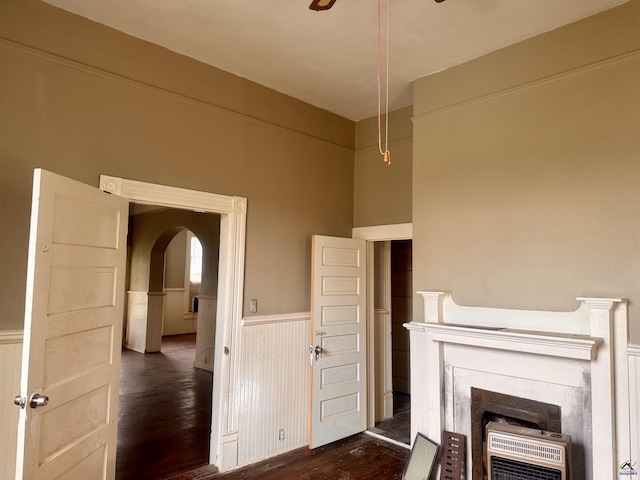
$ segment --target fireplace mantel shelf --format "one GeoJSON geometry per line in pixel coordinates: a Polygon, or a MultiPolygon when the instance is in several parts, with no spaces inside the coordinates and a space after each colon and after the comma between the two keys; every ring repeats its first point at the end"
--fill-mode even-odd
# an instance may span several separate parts
{"type": "Polygon", "coordinates": [[[442,323],[411,322],[404,325],[408,330],[427,333],[432,341],[478,347],[521,352],[590,361],[595,359],[597,348],[604,341],[600,338],[583,335],[508,329],[498,329],[491,327],[484,328],[476,326],[455,325],[442,323]]]}

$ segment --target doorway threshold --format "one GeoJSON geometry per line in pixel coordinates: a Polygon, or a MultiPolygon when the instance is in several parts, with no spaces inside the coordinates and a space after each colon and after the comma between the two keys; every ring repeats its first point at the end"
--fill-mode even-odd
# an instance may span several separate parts
{"type": "Polygon", "coordinates": [[[385,432],[381,430],[374,427],[364,432],[364,433],[380,440],[385,441],[398,446],[405,448],[409,450],[412,449],[410,445],[391,438],[377,432],[385,432]]]}

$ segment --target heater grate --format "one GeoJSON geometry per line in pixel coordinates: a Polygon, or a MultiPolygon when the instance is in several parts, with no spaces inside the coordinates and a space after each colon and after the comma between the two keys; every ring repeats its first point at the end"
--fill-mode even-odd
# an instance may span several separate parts
{"type": "Polygon", "coordinates": [[[549,442],[540,442],[523,438],[517,438],[512,435],[504,435],[493,431],[489,436],[489,448],[494,452],[499,452],[520,455],[535,460],[541,460],[550,463],[561,465],[564,463],[564,451],[561,445],[555,445],[549,442]]]}
{"type": "Polygon", "coordinates": [[[515,460],[492,456],[491,459],[491,480],[562,480],[562,475],[561,471],[544,467],[539,465],[535,465],[521,462],[515,460]]]}
{"type": "Polygon", "coordinates": [[[441,469],[441,473],[440,480],[460,480],[462,473],[465,458],[464,456],[465,452],[466,436],[448,431],[443,431],[441,469]]]}

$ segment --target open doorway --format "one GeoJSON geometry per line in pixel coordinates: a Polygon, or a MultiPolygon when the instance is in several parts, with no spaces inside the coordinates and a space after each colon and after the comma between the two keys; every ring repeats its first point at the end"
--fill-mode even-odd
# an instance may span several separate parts
{"type": "Polygon", "coordinates": [[[410,372],[409,335],[403,324],[412,321],[413,304],[412,263],[412,228],[410,223],[377,227],[364,227],[360,229],[354,229],[354,237],[368,239],[368,289],[370,293],[368,301],[369,386],[369,401],[368,430],[397,442],[408,445],[411,441],[410,412],[410,372]]]}
{"type": "Polygon", "coordinates": [[[211,412],[218,266],[220,215],[131,204],[129,221],[127,306],[124,328],[125,348],[122,353],[116,476],[118,480],[158,478],[209,464],[211,412]],[[145,312],[138,303],[148,293],[148,307],[145,312]],[[153,408],[146,404],[146,399],[153,399],[153,408]],[[205,308],[200,315],[200,303],[205,308]]]}
{"type": "MultiPolygon", "coordinates": [[[[209,463],[215,465],[222,471],[227,471],[237,466],[238,450],[235,376],[231,374],[238,362],[239,349],[235,348],[241,325],[243,294],[247,199],[242,197],[223,195],[154,184],[116,177],[100,175],[100,189],[136,203],[218,214],[220,218],[217,302],[214,308],[218,321],[215,329],[213,390],[211,402],[212,409],[209,463]]],[[[204,309],[199,304],[199,318],[204,309]]]]}
{"type": "MultiPolygon", "coordinates": [[[[390,324],[391,342],[391,354],[382,356],[386,365],[380,365],[391,373],[391,383],[387,382],[386,391],[382,393],[387,396],[387,405],[378,407],[375,428],[379,434],[405,444],[410,444],[411,440],[410,363],[410,350],[409,333],[402,324],[412,322],[412,302],[413,298],[412,277],[412,240],[394,240],[387,242],[375,242],[383,248],[376,248],[381,258],[377,260],[377,272],[382,278],[374,282],[381,291],[378,300],[383,307],[379,310],[385,312],[381,321],[390,324]],[[392,396],[392,408],[388,403],[389,392],[392,396]],[[389,269],[388,275],[380,269],[389,269]],[[390,282],[383,286],[380,282],[390,282]],[[387,391],[390,385],[391,392],[387,391]]],[[[380,334],[384,335],[388,328],[380,328],[380,334]]]]}

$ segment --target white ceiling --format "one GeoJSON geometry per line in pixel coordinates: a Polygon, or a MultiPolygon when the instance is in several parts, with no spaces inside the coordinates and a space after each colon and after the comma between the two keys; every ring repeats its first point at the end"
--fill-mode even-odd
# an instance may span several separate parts
{"type": "MultiPolygon", "coordinates": [[[[338,0],[331,10],[320,12],[308,10],[309,0],[45,0],[51,4],[248,79],[355,121],[377,114],[377,0],[338,0]]],[[[627,0],[447,0],[440,4],[432,0],[388,0],[390,8],[389,24],[390,110],[412,105],[411,81],[610,8],[627,0]]],[[[385,45],[386,0],[382,0],[383,50],[385,45]]],[[[384,88],[384,61],[383,57],[383,92],[384,88]]]]}

